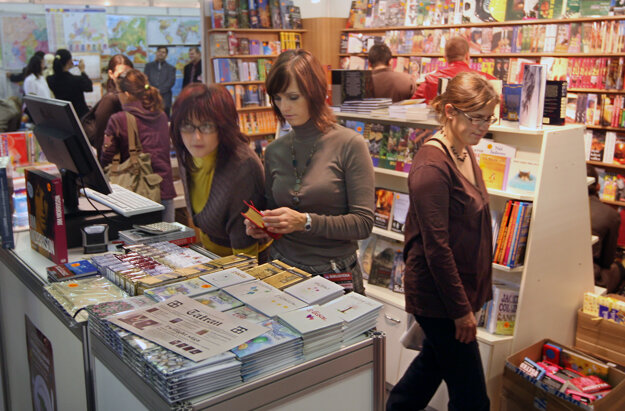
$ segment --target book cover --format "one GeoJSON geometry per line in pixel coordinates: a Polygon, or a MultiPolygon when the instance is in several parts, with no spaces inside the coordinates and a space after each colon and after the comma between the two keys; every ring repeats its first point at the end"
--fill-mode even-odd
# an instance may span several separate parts
{"type": "Polygon", "coordinates": [[[221,312],[227,311],[236,308],[243,306],[242,302],[223,291],[214,289],[215,290],[204,294],[197,295],[192,297],[194,300],[199,302],[209,307],[221,312]]]}
{"type": "Polygon", "coordinates": [[[393,191],[379,188],[375,190],[376,202],[375,210],[374,215],[374,225],[388,231],[391,217],[392,206],[393,208],[394,195],[393,191]]]}
{"type": "Polygon", "coordinates": [[[607,163],[613,163],[615,149],[616,141],[616,132],[607,131],[605,135],[605,143],[602,162],[607,163]]]}
{"type": "Polygon", "coordinates": [[[271,21],[271,27],[275,29],[282,28],[282,19],[280,11],[280,6],[281,0],[269,0],[269,6],[271,21]]]}
{"type": "Polygon", "coordinates": [[[243,38],[243,37],[238,39],[238,54],[243,55],[249,55],[250,53],[250,40],[247,38],[243,38]]]}
{"type": "Polygon", "coordinates": [[[383,304],[371,298],[366,297],[356,293],[350,293],[331,301],[323,306],[327,308],[333,309],[337,315],[341,318],[343,322],[348,323],[354,322],[368,315],[382,309],[383,304]]]}
{"type": "Polygon", "coordinates": [[[621,134],[617,134],[615,140],[615,145],[613,159],[613,163],[619,164],[621,165],[625,165],[625,136],[621,134]]]}
{"type": "Polygon", "coordinates": [[[403,1],[399,0],[388,0],[387,3],[387,8],[385,18],[385,25],[389,27],[393,27],[402,26],[405,21],[406,13],[405,5],[403,1]]]}
{"type": "Polygon", "coordinates": [[[256,278],[237,268],[230,268],[225,270],[224,270],[207,274],[199,277],[204,281],[216,287],[221,288],[245,282],[256,280],[256,278]]]}
{"type": "Polygon", "coordinates": [[[530,223],[533,204],[529,202],[522,202],[523,209],[523,213],[521,222],[521,226],[519,231],[517,243],[515,247],[510,266],[512,267],[516,267],[523,264],[525,256],[525,252],[529,230],[530,223]]]}
{"type": "Polygon", "coordinates": [[[529,64],[524,68],[521,98],[521,103],[519,115],[519,127],[529,129],[542,129],[542,124],[544,108],[544,100],[546,84],[546,66],[538,64],[529,64]]]}
{"type": "Polygon", "coordinates": [[[259,22],[259,28],[272,28],[271,19],[270,8],[268,4],[268,0],[257,0],[257,6],[259,22]]]}
{"type": "Polygon", "coordinates": [[[497,264],[499,260],[498,258],[501,253],[506,233],[508,230],[508,226],[510,222],[511,214],[513,206],[512,200],[508,200],[506,203],[503,213],[502,213],[494,249],[493,256],[493,262],[497,264]]]}
{"type": "Polygon", "coordinates": [[[372,262],[371,272],[370,273],[368,282],[373,285],[377,285],[388,288],[390,284],[395,253],[402,250],[403,246],[401,243],[384,238],[379,237],[376,241],[372,262]]]}
{"type": "Polygon", "coordinates": [[[479,159],[479,163],[483,176],[486,187],[489,188],[499,190],[506,190],[506,185],[510,161],[509,157],[494,155],[492,154],[482,153],[479,159]]]}
{"type": "Polygon", "coordinates": [[[281,290],[296,284],[304,280],[306,278],[294,272],[283,271],[274,275],[264,278],[263,281],[281,290]]]}
{"type": "MultiPolygon", "coordinates": [[[[300,6],[289,6],[289,11],[290,27],[293,29],[302,29],[302,20],[300,6]]],[[[364,14],[359,14],[357,21],[360,21],[361,17],[364,21],[364,14]]],[[[358,27],[363,27],[361,23],[358,27]]]]}
{"type": "Polygon", "coordinates": [[[25,174],[30,233],[31,247],[57,264],[67,263],[67,245],[62,185],[61,178],[36,169],[26,169],[25,174]]]}
{"type": "Polygon", "coordinates": [[[543,124],[554,125],[561,125],[565,124],[567,104],[567,81],[561,81],[547,80],[546,83],[544,101],[543,124]]]}
{"type": "Polygon", "coordinates": [[[256,39],[250,39],[249,42],[249,54],[252,55],[259,55],[263,54],[261,51],[261,44],[260,40],[256,39]]]}
{"type": "Polygon", "coordinates": [[[223,6],[223,0],[215,0],[210,2],[211,6],[211,20],[212,28],[225,28],[225,16],[223,6]]]}
{"type": "Polygon", "coordinates": [[[418,6],[419,0],[406,0],[406,12],[404,21],[403,26],[416,27],[418,24],[419,15],[418,10],[418,6]]]}
{"type": "Polygon", "coordinates": [[[246,301],[248,305],[266,315],[271,317],[298,309],[306,306],[306,303],[290,295],[278,290],[277,293],[266,295],[268,294],[259,295],[246,301]]]}
{"type": "Polygon", "coordinates": [[[603,161],[603,156],[605,148],[605,133],[599,133],[595,132],[592,136],[591,147],[590,145],[589,161],[596,161],[600,162],[603,161]]]}
{"type": "Polygon", "coordinates": [[[571,30],[570,24],[559,24],[557,27],[556,43],[555,47],[555,51],[559,53],[567,53],[569,49],[570,45],[570,28],[571,30]]]}
{"type": "Polygon", "coordinates": [[[519,291],[515,289],[495,284],[493,287],[493,301],[492,310],[489,316],[486,320],[486,328],[488,332],[501,335],[513,335],[516,316],[516,312],[518,303],[519,291]]]}
{"type": "Polygon", "coordinates": [[[49,280],[55,282],[91,276],[98,274],[97,268],[88,260],[80,260],[75,262],[52,266],[46,268],[47,275],[49,280]]]}
{"type": "Polygon", "coordinates": [[[244,305],[227,311],[227,313],[236,317],[237,318],[250,321],[256,323],[261,323],[270,319],[268,317],[254,310],[247,306],[244,305]]]}
{"type": "Polygon", "coordinates": [[[239,28],[238,12],[237,7],[237,0],[225,0],[225,11],[224,9],[225,17],[225,28],[239,28]]]}
{"type": "Polygon", "coordinates": [[[2,248],[9,249],[14,249],[13,222],[13,168],[10,157],[5,156],[0,158],[0,236],[2,243],[2,248]]]}
{"type": "Polygon", "coordinates": [[[371,235],[366,239],[359,241],[359,260],[362,273],[363,279],[368,280],[370,275],[377,236],[375,235],[371,235]]]}
{"type": "Polygon", "coordinates": [[[24,165],[28,164],[28,159],[27,132],[12,132],[10,133],[1,133],[0,136],[4,147],[5,145],[8,151],[5,155],[11,156],[13,166],[24,165]]]}
{"type": "Polygon", "coordinates": [[[258,14],[258,8],[257,1],[255,0],[248,0],[249,27],[255,29],[260,28],[260,20],[258,14]]]}
{"type": "Polygon", "coordinates": [[[232,352],[239,358],[243,360],[244,359],[260,352],[274,348],[300,338],[299,334],[291,330],[287,327],[274,320],[270,319],[259,324],[269,329],[269,331],[230,350],[232,352]]]}
{"type": "Polygon", "coordinates": [[[508,120],[514,121],[518,121],[519,117],[520,103],[521,101],[522,85],[518,84],[509,84],[504,84],[502,98],[503,102],[502,107],[502,118],[508,120]]]}
{"type": "Polygon", "coordinates": [[[590,125],[599,125],[600,114],[599,103],[598,95],[590,93],[591,94],[587,94],[586,119],[585,124],[590,125]]]}
{"type": "Polygon", "coordinates": [[[144,294],[148,296],[157,302],[165,300],[176,294],[183,294],[190,297],[218,290],[216,289],[218,288],[198,278],[193,278],[188,280],[153,288],[145,290],[144,294]]]}
{"type": "Polygon", "coordinates": [[[402,251],[396,251],[393,262],[393,265],[391,273],[391,279],[389,287],[392,291],[400,293],[404,293],[404,280],[405,264],[402,251]]]}
{"type": "Polygon", "coordinates": [[[250,18],[248,0],[239,0],[238,3],[237,17],[238,19],[238,27],[244,29],[250,29],[250,18]]]}
{"type": "Polygon", "coordinates": [[[534,194],[538,175],[539,163],[534,161],[513,158],[510,163],[507,186],[507,191],[523,194],[534,194]]]}
{"type": "Polygon", "coordinates": [[[342,320],[334,310],[324,306],[315,305],[283,313],[278,316],[279,321],[291,327],[301,334],[308,334],[313,332],[322,330],[326,328],[342,324],[342,320]]]}
{"type": "Polygon", "coordinates": [[[409,206],[409,195],[405,193],[394,192],[394,197],[392,213],[391,231],[402,233],[404,232],[405,224],[409,206]]]}
{"type": "Polygon", "coordinates": [[[210,44],[211,52],[213,57],[226,56],[228,55],[228,37],[227,33],[222,33],[218,32],[210,34],[210,44]]]}
{"type": "Polygon", "coordinates": [[[344,287],[336,283],[321,276],[315,276],[285,289],[285,292],[309,304],[317,304],[330,298],[343,295],[344,291],[344,287]]]}

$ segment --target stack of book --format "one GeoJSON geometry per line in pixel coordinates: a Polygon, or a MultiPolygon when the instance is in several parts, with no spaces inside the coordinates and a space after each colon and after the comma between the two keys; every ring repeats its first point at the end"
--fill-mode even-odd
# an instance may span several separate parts
{"type": "MultiPolygon", "coordinates": [[[[396,103],[388,107],[388,111],[389,117],[398,118],[408,120],[416,120],[416,121],[432,119],[436,119],[436,113],[424,103],[416,104],[408,104],[396,103]]],[[[407,100],[410,101],[417,101],[415,100],[407,100]]]]}
{"type": "Polygon", "coordinates": [[[315,276],[285,289],[285,292],[305,302],[309,305],[319,304],[320,305],[330,301],[343,295],[345,290],[345,288],[340,285],[321,276],[315,276]]]}
{"type": "Polygon", "coordinates": [[[392,104],[392,100],[389,98],[366,98],[361,100],[347,100],[342,103],[340,109],[341,113],[342,112],[369,113],[375,110],[388,110],[388,107],[392,104]]]}
{"type": "Polygon", "coordinates": [[[360,335],[376,326],[377,318],[382,307],[382,303],[376,301],[356,293],[350,293],[327,303],[324,307],[334,310],[337,315],[343,320],[343,341],[348,341],[360,335]]]}
{"type": "Polygon", "coordinates": [[[302,351],[303,343],[299,335],[277,321],[269,319],[259,324],[271,330],[231,350],[242,363],[241,374],[244,381],[247,381],[255,377],[267,374],[274,371],[288,367],[300,361],[303,355],[302,351]]]}
{"type": "Polygon", "coordinates": [[[513,268],[523,264],[533,204],[529,202],[514,200],[508,200],[497,229],[493,234],[496,239],[493,262],[513,268]]]}
{"type": "Polygon", "coordinates": [[[171,224],[174,224],[180,227],[180,230],[164,234],[151,234],[139,229],[132,229],[119,231],[119,239],[123,241],[127,244],[146,244],[167,241],[181,246],[194,243],[196,240],[195,230],[176,222],[171,224]]]}
{"type": "Polygon", "coordinates": [[[333,309],[314,305],[296,310],[283,313],[278,315],[278,320],[301,334],[303,341],[303,353],[305,359],[311,359],[337,350],[341,347],[341,343],[343,335],[342,328],[343,321],[336,313],[333,309]]]}
{"type": "Polygon", "coordinates": [[[210,284],[216,287],[222,288],[237,284],[255,280],[256,278],[248,274],[240,269],[232,267],[221,271],[214,272],[201,276],[200,278],[210,284]]]}
{"type": "Polygon", "coordinates": [[[182,294],[192,298],[198,295],[218,290],[216,287],[199,278],[193,278],[191,279],[145,290],[144,295],[149,297],[158,302],[165,300],[176,294],[182,294]]]}
{"type": "Polygon", "coordinates": [[[262,281],[257,280],[242,283],[224,288],[227,293],[243,302],[254,309],[269,317],[304,307],[306,303],[292,296],[287,294],[268,284],[262,281]]]}

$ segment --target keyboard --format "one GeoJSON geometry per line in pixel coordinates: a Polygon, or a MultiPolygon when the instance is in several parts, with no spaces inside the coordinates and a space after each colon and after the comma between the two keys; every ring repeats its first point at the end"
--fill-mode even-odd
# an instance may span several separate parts
{"type": "Polygon", "coordinates": [[[122,216],[127,217],[158,211],[162,211],[165,207],[161,204],[144,197],[116,184],[110,184],[113,193],[107,195],[103,194],[89,188],[85,188],[81,190],[85,196],[97,202],[107,206],[122,216]]]}

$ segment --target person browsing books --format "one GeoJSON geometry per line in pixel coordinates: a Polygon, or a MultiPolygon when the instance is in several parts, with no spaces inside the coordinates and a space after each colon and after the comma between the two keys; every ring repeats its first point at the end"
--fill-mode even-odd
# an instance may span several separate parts
{"type": "Polygon", "coordinates": [[[157,89],[149,85],[146,76],[141,72],[135,69],[130,69],[119,74],[117,81],[119,96],[123,111],[115,113],[111,116],[104,133],[104,140],[100,162],[103,168],[111,163],[115,154],[120,153],[120,164],[129,159],[129,151],[128,128],[126,112],[135,117],[137,128],[137,135],[143,153],[149,153],[151,157],[151,165],[154,172],[162,178],[160,186],[161,203],[164,207],[162,219],[167,222],[173,222],[175,212],[173,200],[176,195],[173,183],[173,177],[170,159],[170,142],[167,117],[162,109],[162,100],[157,89]]]}
{"type": "MultiPolygon", "coordinates": [[[[270,233],[283,235],[270,246],[270,257],[314,274],[339,273],[351,273],[355,292],[364,293],[362,277],[356,253],[357,240],[367,238],[372,231],[374,215],[374,171],[365,140],[356,132],[336,124],[332,111],[326,103],[326,81],[324,71],[317,59],[306,50],[284,51],[277,59],[266,80],[266,88],[276,115],[282,123],[288,122],[294,130],[268,145],[265,154],[265,195],[268,203],[262,220],[270,233]]],[[[266,238],[267,234],[246,220],[247,233],[257,239],[266,238]]]]}
{"type": "Polygon", "coordinates": [[[492,296],[492,242],[491,219],[488,196],[481,172],[470,146],[477,144],[495,120],[494,111],[499,99],[497,93],[481,75],[471,72],[461,72],[450,81],[445,92],[431,101],[443,127],[416,153],[408,178],[410,203],[405,228],[405,273],[404,280],[406,311],[413,315],[425,333],[423,348],[391,392],[387,404],[387,411],[422,409],[426,407],[442,381],[446,382],[450,396],[449,409],[490,410],[482,364],[476,339],[477,323],[475,315],[492,296]]]}
{"type": "Polygon", "coordinates": [[[244,200],[252,203],[259,207],[264,207],[264,177],[263,168],[259,158],[249,146],[247,137],[240,130],[236,107],[230,94],[223,86],[194,83],[184,88],[174,104],[171,117],[170,132],[177,155],[188,210],[195,226],[201,230],[200,237],[204,247],[221,256],[242,252],[256,256],[259,251],[258,241],[246,235],[241,213],[247,210],[244,200]]]}
{"type": "Polygon", "coordinates": [[[129,69],[134,68],[133,64],[128,57],[122,54],[116,54],[110,58],[107,68],[108,79],[106,85],[106,93],[100,100],[81,120],[84,129],[92,145],[96,150],[99,158],[102,151],[102,146],[104,138],[104,132],[108,123],[109,118],[115,113],[122,111],[122,106],[118,95],[118,91],[116,81],[119,75],[129,69]]]}
{"type": "Polygon", "coordinates": [[[450,39],[445,46],[445,58],[448,65],[446,67],[426,75],[424,82],[418,85],[416,91],[412,97],[414,99],[419,99],[423,98],[427,104],[437,95],[438,85],[439,78],[452,78],[460,72],[476,72],[483,76],[489,80],[497,79],[490,74],[477,71],[469,67],[470,60],[469,49],[469,42],[463,37],[457,36],[450,39]]]}
{"type": "Polygon", "coordinates": [[[65,49],[58,49],[55,55],[53,66],[54,74],[46,78],[49,87],[57,99],[69,101],[71,102],[78,117],[80,118],[89,111],[85,98],[84,93],[93,91],[93,84],[85,72],[85,62],[81,59],[77,65],[81,73],[79,76],[71,74],[69,70],[74,67],[74,63],[71,52],[65,49]]]}
{"type": "Polygon", "coordinates": [[[392,56],[390,48],[385,44],[376,44],[369,49],[368,60],[372,71],[373,93],[373,97],[378,98],[390,98],[395,102],[408,99],[414,94],[416,87],[414,80],[408,73],[393,71],[390,65],[392,56]]]}

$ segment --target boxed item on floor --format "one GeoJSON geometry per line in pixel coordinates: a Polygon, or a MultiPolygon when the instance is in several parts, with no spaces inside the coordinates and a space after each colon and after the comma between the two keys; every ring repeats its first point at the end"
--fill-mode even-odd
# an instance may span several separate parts
{"type": "Polygon", "coordinates": [[[612,321],[585,313],[579,309],[576,335],[575,340],[575,346],[582,351],[596,355],[621,365],[625,366],[625,324],[612,321]]]}
{"type": "Polygon", "coordinates": [[[612,390],[604,397],[589,404],[584,404],[561,392],[557,391],[541,381],[531,377],[522,372],[519,367],[526,357],[533,360],[538,360],[542,358],[543,347],[545,343],[549,342],[575,352],[581,352],[548,339],[544,339],[508,357],[504,371],[503,380],[501,410],[506,411],[537,409],[549,411],[554,410],[588,410],[603,411],[625,409],[625,373],[615,368],[609,368],[607,382],[612,386],[612,390]]]}

